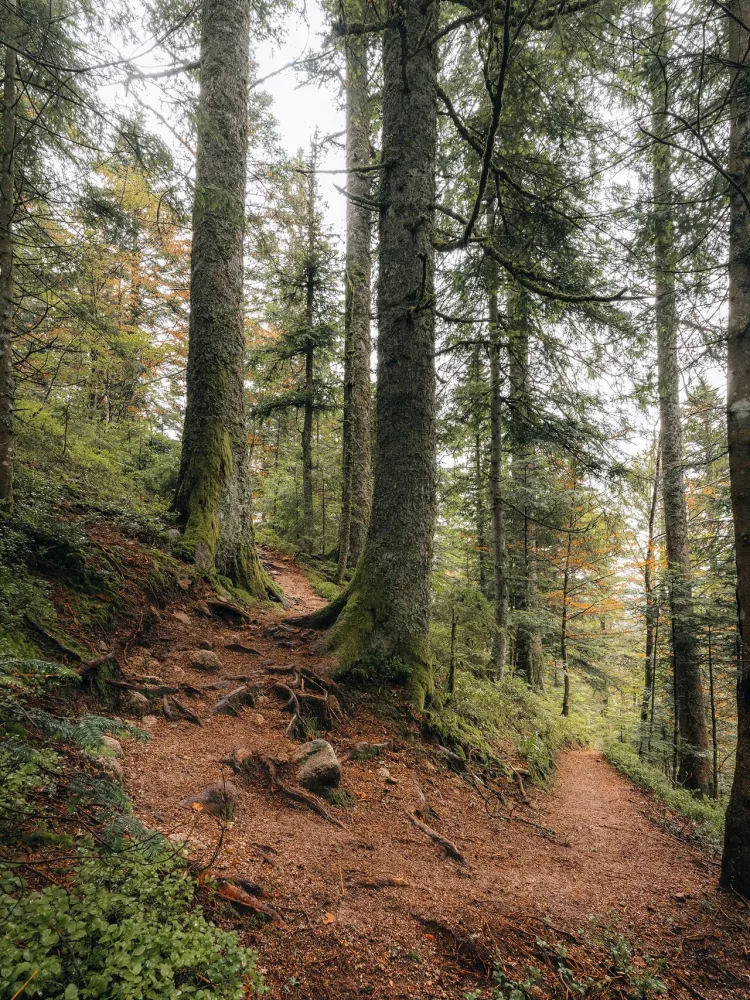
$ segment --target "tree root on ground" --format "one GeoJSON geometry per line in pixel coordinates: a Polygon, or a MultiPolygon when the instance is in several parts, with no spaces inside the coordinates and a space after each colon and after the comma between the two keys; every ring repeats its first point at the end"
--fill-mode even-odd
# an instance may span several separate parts
{"type": "Polygon", "coordinates": [[[344,824],[330,813],[316,797],[300,790],[291,788],[278,777],[278,763],[270,758],[258,755],[258,759],[265,768],[269,778],[272,788],[279,791],[292,801],[297,802],[306,806],[330,823],[344,830],[344,824]]]}
{"type": "Polygon", "coordinates": [[[253,774],[256,764],[260,764],[269,780],[272,789],[280,792],[291,801],[304,805],[331,824],[344,830],[344,824],[329,812],[320,800],[313,795],[299,789],[293,788],[286,784],[279,776],[279,769],[283,767],[283,763],[261,754],[245,753],[239,750],[235,749],[230,757],[225,759],[220,762],[230,767],[238,776],[246,778],[253,774]]]}
{"type": "Polygon", "coordinates": [[[264,915],[275,921],[281,926],[285,926],[284,920],[276,910],[255,898],[243,889],[229,881],[223,881],[217,890],[216,894],[220,899],[230,902],[235,906],[245,910],[249,910],[254,913],[264,915]]]}
{"type": "Polygon", "coordinates": [[[462,863],[466,862],[464,856],[453,843],[423,822],[409,809],[405,808],[405,812],[410,821],[419,829],[443,848],[449,856],[462,863]]]}
{"type": "Polygon", "coordinates": [[[171,696],[170,699],[170,705],[177,709],[187,720],[199,726],[203,725],[202,721],[198,715],[182,703],[178,698],[171,696]]]}
{"type": "Polygon", "coordinates": [[[497,951],[495,947],[491,948],[483,943],[481,934],[473,933],[461,928],[451,926],[439,917],[412,912],[414,919],[431,931],[448,939],[453,949],[455,959],[463,964],[467,964],[479,969],[486,974],[495,966],[497,951]]]}

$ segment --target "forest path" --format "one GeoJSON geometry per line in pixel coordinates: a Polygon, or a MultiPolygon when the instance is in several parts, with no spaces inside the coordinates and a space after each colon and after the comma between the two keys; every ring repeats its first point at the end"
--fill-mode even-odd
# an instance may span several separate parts
{"type": "Polygon", "coordinates": [[[664,902],[671,898],[681,904],[704,888],[704,875],[719,867],[698,851],[661,831],[648,817],[649,798],[609,765],[597,749],[565,751],[560,757],[553,786],[548,793],[531,793],[539,810],[542,824],[555,830],[557,837],[540,848],[539,843],[514,845],[509,851],[516,870],[515,880],[518,890],[540,901],[549,909],[569,919],[577,912],[606,913],[612,909],[621,911],[633,924],[658,908],[663,913],[664,902]]]}
{"type": "MultiPolygon", "coordinates": [[[[592,749],[563,752],[551,790],[527,789],[529,804],[521,802],[514,782],[503,785],[506,807],[493,800],[489,810],[468,777],[453,772],[436,746],[422,742],[417,722],[379,697],[348,692],[349,711],[328,736],[343,762],[342,788],[350,795],[350,806],[329,806],[344,827],[337,827],[270,791],[263,777],[238,779],[221,763],[237,748],[283,760],[300,745],[285,736],[289,718],[272,687],[280,672],[299,666],[323,673],[333,665],[313,647],[314,635],[281,626],[282,609],[252,609],[248,622],[228,624],[209,616],[197,593],[165,611],[142,641],[140,657],[156,657],[165,683],[190,687],[192,705],[203,725],[151,717],[149,743],[129,741],[124,762],[127,788],[143,821],[178,842],[189,841],[192,858],[209,866],[215,878],[243,879],[262,888],[262,897],[283,919],[262,925],[215,899],[209,903],[218,919],[231,921],[259,952],[273,1000],[462,1000],[470,989],[491,1000],[491,973],[497,961],[510,977],[522,983],[532,968],[542,969],[544,993],[529,986],[523,997],[610,997],[621,1000],[644,995],[637,982],[652,966],[646,956],[669,964],[656,972],[676,1000],[738,1000],[750,996],[750,909],[739,899],[717,889],[717,861],[657,826],[650,816],[664,817],[652,798],[633,786],[592,749]],[[216,818],[190,809],[191,795],[222,779],[238,786],[237,815],[221,834],[216,818]],[[465,862],[456,862],[411,823],[405,812],[417,807],[415,781],[435,813],[429,824],[459,847],[465,862]],[[235,717],[210,713],[216,702],[243,675],[254,685],[256,707],[235,717]],[[208,676],[190,667],[190,651],[208,640],[218,653],[223,667],[208,676]],[[390,745],[372,760],[350,760],[347,752],[360,741],[390,745]]],[[[323,606],[295,561],[264,549],[263,561],[292,601],[292,614],[323,606]]]]}

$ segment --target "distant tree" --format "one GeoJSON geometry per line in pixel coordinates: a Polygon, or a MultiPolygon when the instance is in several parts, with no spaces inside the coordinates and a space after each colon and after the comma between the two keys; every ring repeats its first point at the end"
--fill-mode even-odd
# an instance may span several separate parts
{"type": "Polygon", "coordinates": [[[314,420],[319,413],[339,409],[338,375],[332,369],[340,347],[340,259],[323,219],[324,207],[319,195],[316,174],[319,151],[316,137],[307,158],[300,151],[292,164],[282,172],[279,195],[265,231],[256,241],[256,281],[261,287],[258,306],[262,321],[253,343],[251,362],[253,372],[254,416],[264,419],[292,409],[302,414],[301,445],[302,487],[298,523],[293,536],[303,550],[313,551],[316,532],[314,501],[314,420]]]}
{"type": "Polygon", "coordinates": [[[370,334],[371,290],[371,174],[367,171],[371,164],[372,101],[369,90],[368,69],[368,39],[349,35],[343,42],[346,61],[346,147],[347,191],[344,342],[344,406],[343,419],[342,500],[339,533],[337,579],[342,580],[347,567],[356,565],[365,543],[372,501],[371,417],[372,401],[370,370],[371,340],[370,334]]]}

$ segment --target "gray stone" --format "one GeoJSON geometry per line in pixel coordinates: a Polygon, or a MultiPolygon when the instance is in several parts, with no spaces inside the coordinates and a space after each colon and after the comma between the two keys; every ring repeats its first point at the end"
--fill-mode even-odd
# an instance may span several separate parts
{"type": "Polygon", "coordinates": [[[384,783],[393,785],[398,784],[398,779],[394,779],[387,767],[380,767],[377,772],[378,776],[386,782],[384,783]]]}
{"type": "Polygon", "coordinates": [[[96,762],[102,770],[120,784],[124,783],[124,770],[121,763],[117,758],[109,756],[96,757],[96,762]]]}
{"type": "Polygon", "coordinates": [[[101,735],[100,740],[101,744],[109,750],[115,757],[123,757],[123,748],[119,741],[107,735],[101,735]]]}
{"type": "Polygon", "coordinates": [[[150,703],[148,698],[139,692],[131,690],[127,690],[123,695],[121,701],[121,708],[124,713],[141,718],[147,715],[150,709],[150,703]]]}
{"type": "Polygon", "coordinates": [[[224,782],[209,785],[200,792],[183,800],[181,804],[191,808],[195,805],[202,807],[202,811],[228,819],[233,819],[239,795],[238,789],[230,782],[224,782]]]}
{"type": "Polygon", "coordinates": [[[198,642],[198,648],[201,650],[209,650],[207,651],[213,650],[213,643],[207,639],[203,639],[198,642]]]}
{"type": "Polygon", "coordinates": [[[341,777],[341,768],[333,747],[327,740],[317,739],[301,746],[295,753],[293,759],[298,766],[297,779],[301,785],[313,791],[322,788],[333,788],[339,785],[341,777]]]}
{"type": "Polygon", "coordinates": [[[208,650],[194,650],[189,655],[188,661],[190,666],[194,669],[206,671],[217,671],[221,669],[222,665],[220,660],[216,653],[208,650]]]}

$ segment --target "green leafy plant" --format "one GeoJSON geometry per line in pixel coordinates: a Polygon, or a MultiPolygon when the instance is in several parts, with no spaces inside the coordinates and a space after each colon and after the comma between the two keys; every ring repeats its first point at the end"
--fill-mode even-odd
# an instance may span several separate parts
{"type": "Polygon", "coordinates": [[[52,1000],[92,1000],[106,996],[112,1000],[171,1000],[178,997],[207,998],[243,998],[246,984],[257,990],[261,986],[253,954],[238,946],[236,934],[219,930],[203,918],[194,900],[194,883],[187,875],[184,864],[163,841],[157,856],[125,841],[104,856],[95,852],[93,839],[87,836],[77,843],[78,862],[68,885],[49,885],[35,892],[4,866],[0,866],[0,919],[5,931],[0,946],[0,977],[12,995],[37,970],[24,995],[52,1000]]]}

